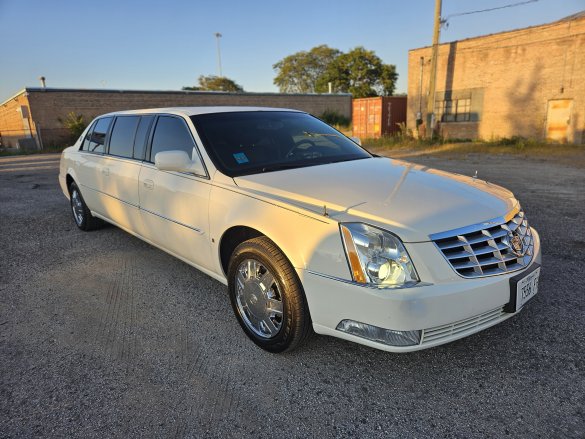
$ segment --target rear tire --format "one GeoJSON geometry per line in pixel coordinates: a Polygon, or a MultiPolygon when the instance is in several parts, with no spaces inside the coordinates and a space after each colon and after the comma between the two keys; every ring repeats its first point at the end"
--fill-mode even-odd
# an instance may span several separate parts
{"type": "Polygon", "coordinates": [[[238,321],[246,334],[256,345],[269,352],[276,353],[293,350],[303,344],[312,333],[312,325],[307,304],[302,286],[294,269],[283,253],[271,240],[263,236],[243,242],[235,249],[231,257],[228,269],[228,286],[231,304],[238,321]]]}
{"type": "Polygon", "coordinates": [[[86,204],[76,183],[72,182],[69,187],[71,209],[72,211],[74,221],[78,228],[84,231],[89,231],[94,230],[102,226],[103,222],[99,219],[94,217],[86,204]]]}

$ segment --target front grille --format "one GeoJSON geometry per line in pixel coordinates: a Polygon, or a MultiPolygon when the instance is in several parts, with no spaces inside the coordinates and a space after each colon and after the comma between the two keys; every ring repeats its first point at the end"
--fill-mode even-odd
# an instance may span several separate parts
{"type": "Polygon", "coordinates": [[[533,235],[522,210],[518,210],[508,221],[504,218],[499,218],[475,225],[438,234],[432,235],[431,238],[456,272],[460,275],[467,278],[473,278],[496,275],[515,271],[526,267],[532,259],[534,248],[533,235]],[[514,242],[518,243],[521,239],[522,247],[521,251],[516,251],[513,246],[514,242]]]}
{"type": "Polygon", "coordinates": [[[439,326],[423,330],[420,344],[423,345],[428,343],[435,342],[450,338],[471,330],[478,329],[489,326],[496,323],[505,316],[509,316],[509,314],[505,313],[503,307],[501,307],[491,311],[457,322],[439,326]]]}

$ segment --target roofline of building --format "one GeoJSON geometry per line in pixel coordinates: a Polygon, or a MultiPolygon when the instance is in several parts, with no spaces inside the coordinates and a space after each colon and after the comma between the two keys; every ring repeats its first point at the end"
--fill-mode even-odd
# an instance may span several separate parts
{"type": "Polygon", "coordinates": [[[78,92],[87,93],[109,93],[132,94],[161,94],[192,95],[219,95],[223,96],[227,95],[238,96],[280,96],[284,95],[291,96],[317,96],[324,97],[329,96],[333,97],[346,96],[352,97],[350,93],[337,93],[333,94],[325,93],[288,93],[266,92],[233,92],[211,91],[174,90],[135,90],[113,89],[96,89],[74,88],[54,88],[32,87],[26,87],[4,101],[0,105],[3,105],[24,93],[48,93],[55,92],[74,93],[78,92]]]}
{"type": "Polygon", "coordinates": [[[4,105],[8,103],[10,101],[18,97],[27,91],[27,88],[23,88],[13,95],[3,101],[0,105],[4,105]]]}
{"type": "MultiPolygon", "coordinates": [[[[457,40],[442,42],[438,45],[440,46],[455,43],[470,41],[480,39],[487,37],[512,33],[532,29],[543,27],[548,27],[554,25],[561,25],[568,22],[580,20],[585,20],[585,11],[571,15],[558,20],[546,23],[520,28],[487,34],[457,40]]],[[[424,49],[428,49],[432,48],[432,45],[409,49],[408,53],[411,52],[424,49]]]]}

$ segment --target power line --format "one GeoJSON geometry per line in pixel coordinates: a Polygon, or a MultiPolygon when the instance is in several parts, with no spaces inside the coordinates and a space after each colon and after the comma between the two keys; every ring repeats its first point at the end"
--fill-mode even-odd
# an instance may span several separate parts
{"type": "MultiPolygon", "coordinates": [[[[564,19],[543,25],[539,25],[521,29],[516,29],[500,33],[509,35],[497,38],[498,34],[487,35],[456,41],[453,43],[468,42],[472,43],[474,42],[478,43],[467,47],[457,48],[458,52],[477,51],[524,46],[545,42],[561,40],[579,36],[585,34],[585,32],[569,33],[563,36],[544,39],[519,42],[507,45],[500,45],[499,43],[523,37],[518,33],[526,30],[528,33],[523,36],[528,36],[546,29],[559,26],[568,25],[567,31],[570,31],[572,23],[581,20],[581,16],[568,19],[564,19]]],[[[445,44],[452,44],[450,43],[442,43],[445,44]]]]}
{"type": "Polygon", "coordinates": [[[493,44],[512,39],[518,38],[518,32],[523,31],[528,31],[528,33],[540,32],[540,31],[554,27],[568,24],[570,29],[572,22],[576,21],[581,18],[577,17],[575,18],[565,19],[542,25],[538,25],[522,28],[491,34],[459,40],[458,41],[463,41],[480,40],[476,45],[465,48],[465,50],[484,47],[488,44],[493,44]],[[509,35],[487,42],[483,41],[488,37],[494,37],[505,34],[509,35]]]}
{"type": "MultiPolygon", "coordinates": [[[[457,51],[460,52],[470,52],[501,49],[516,47],[533,45],[537,44],[550,42],[573,38],[578,36],[585,35],[585,32],[580,32],[576,33],[570,34],[564,36],[538,40],[515,43],[507,45],[487,45],[489,44],[496,43],[500,41],[491,42],[487,42],[486,45],[479,45],[470,47],[458,48],[457,51]]],[[[443,44],[449,44],[448,42],[443,44]]]]}
{"type": "MultiPolygon", "coordinates": [[[[446,45],[454,43],[468,42],[471,43],[476,42],[477,44],[457,50],[462,51],[475,50],[473,49],[483,50],[486,46],[496,44],[504,41],[518,38],[518,32],[523,31],[528,31],[532,33],[537,32],[554,27],[568,24],[570,29],[572,23],[582,19],[583,17],[578,16],[566,18],[549,23],[540,25],[535,25],[524,28],[520,28],[498,32],[490,34],[472,37],[441,43],[441,45],[446,45]],[[483,41],[487,38],[495,38],[500,35],[504,35],[508,35],[489,41],[483,41]]],[[[514,45],[502,46],[489,46],[487,49],[502,47],[512,47],[518,44],[512,44],[514,45]]],[[[409,52],[431,47],[433,46],[426,46],[413,49],[410,49],[409,52]]],[[[569,34],[568,36],[582,35],[581,33],[569,34]]],[[[553,40],[565,38],[566,37],[555,37],[553,40]]],[[[519,43],[522,44],[532,44],[530,43],[519,43]]],[[[549,40],[541,40],[545,42],[549,40]]]]}
{"type": "Polygon", "coordinates": [[[480,10],[471,11],[459,13],[451,14],[444,18],[444,22],[445,21],[452,17],[468,15],[486,12],[502,9],[508,8],[515,7],[532,3],[538,2],[540,0],[526,0],[528,1],[519,2],[498,7],[491,8],[480,10]]]}

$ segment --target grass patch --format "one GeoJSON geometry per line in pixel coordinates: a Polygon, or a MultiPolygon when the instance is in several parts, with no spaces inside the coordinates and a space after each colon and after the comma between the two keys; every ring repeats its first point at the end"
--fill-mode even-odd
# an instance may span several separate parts
{"type": "Polygon", "coordinates": [[[44,150],[30,150],[10,148],[4,149],[0,149],[0,157],[5,156],[20,156],[38,154],[60,153],[68,146],[53,146],[42,149],[44,150]]]}
{"type": "Polygon", "coordinates": [[[433,139],[415,138],[398,135],[393,136],[385,136],[375,139],[364,139],[362,142],[363,146],[367,148],[403,149],[408,148],[414,149],[440,146],[445,144],[449,144],[467,142],[471,141],[468,139],[447,139],[437,138],[433,139]]]}
{"type": "Polygon", "coordinates": [[[457,154],[481,153],[494,154],[525,154],[546,155],[574,153],[578,154],[585,153],[585,145],[547,143],[547,142],[517,136],[487,140],[453,139],[440,138],[428,139],[421,139],[399,134],[394,136],[387,136],[376,139],[365,139],[362,146],[377,153],[394,152],[412,153],[412,155],[425,154],[438,154],[442,153],[457,154]]]}

